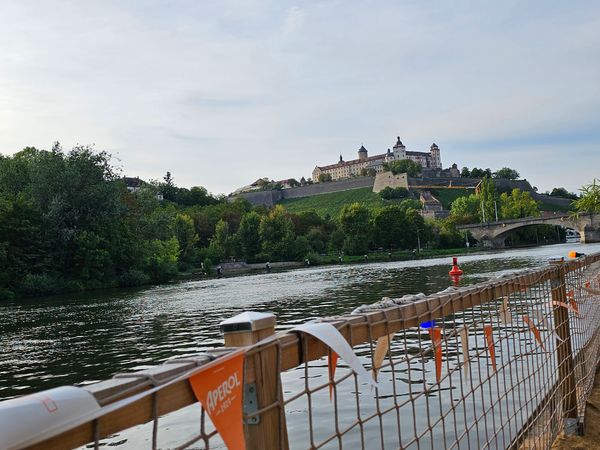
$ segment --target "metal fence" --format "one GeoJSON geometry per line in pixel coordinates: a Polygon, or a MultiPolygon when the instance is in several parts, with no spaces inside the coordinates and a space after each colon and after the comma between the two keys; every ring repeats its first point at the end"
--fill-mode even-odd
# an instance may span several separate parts
{"type": "MultiPolygon", "coordinates": [[[[364,366],[378,382],[375,388],[353,371],[343,360],[337,361],[330,348],[311,335],[292,330],[273,334],[256,334],[245,355],[244,384],[244,433],[248,449],[412,448],[419,449],[550,448],[556,437],[565,430],[582,431],[586,399],[589,395],[600,355],[600,253],[535,269],[513,273],[476,285],[451,289],[429,296],[409,296],[364,306],[347,315],[320,319],[335,326],[350,344],[364,366]],[[249,399],[256,399],[250,409],[249,399]]],[[[71,448],[90,443],[89,447],[124,445],[131,448],[226,448],[189,386],[188,378],[205,364],[233,350],[226,348],[192,359],[175,361],[145,372],[120,375],[110,380],[86,387],[103,407],[100,413],[58,435],[33,443],[29,448],[71,448]]]]}

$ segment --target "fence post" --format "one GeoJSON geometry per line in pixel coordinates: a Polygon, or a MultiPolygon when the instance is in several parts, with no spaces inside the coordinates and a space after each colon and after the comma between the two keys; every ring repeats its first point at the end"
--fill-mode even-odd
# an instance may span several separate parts
{"type": "MultiPolygon", "coordinates": [[[[278,362],[279,357],[278,352],[280,348],[276,345],[270,345],[249,356],[253,361],[256,382],[244,385],[244,409],[246,413],[260,410],[283,399],[278,362]]],[[[288,450],[288,442],[284,406],[280,404],[263,412],[258,416],[249,419],[244,425],[247,446],[247,450],[288,450]]],[[[230,347],[249,346],[273,335],[276,322],[276,316],[270,313],[244,312],[220,323],[221,330],[224,334],[225,346],[230,347]]]]}
{"type": "MultiPolygon", "coordinates": [[[[557,341],[558,378],[560,385],[561,398],[563,414],[563,417],[567,419],[566,434],[574,434],[577,430],[577,418],[578,420],[576,389],[575,385],[574,366],[569,319],[569,314],[566,308],[558,306],[553,306],[554,321],[557,334],[562,341],[557,341]]],[[[552,301],[564,303],[568,303],[566,288],[565,266],[563,259],[550,262],[556,266],[556,276],[551,279],[551,287],[552,301]]]]}

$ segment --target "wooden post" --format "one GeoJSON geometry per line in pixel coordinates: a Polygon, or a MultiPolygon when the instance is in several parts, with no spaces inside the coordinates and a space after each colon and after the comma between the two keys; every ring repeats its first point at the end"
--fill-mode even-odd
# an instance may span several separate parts
{"type": "MultiPolygon", "coordinates": [[[[252,358],[256,381],[251,384],[246,384],[244,391],[244,407],[248,410],[257,401],[256,411],[274,403],[283,398],[278,363],[278,356],[279,346],[271,345],[250,356],[252,358]]],[[[280,404],[247,421],[244,425],[247,446],[247,450],[285,450],[289,448],[284,406],[280,404]]],[[[225,345],[230,347],[249,346],[273,335],[276,322],[275,315],[255,312],[245,312],[224,321],[220,323],[221,330],[224,334],[225,345]]]]}
{"type": "MultiPolygon", "coordinates": [[[[558,381],[561,385],[562,401],[562,405],[564,417],[568,419],[578,419],[573,356],[569,320],[569,314],[566,308],[559,306],[553,306],[554,321],[557,334],[562,341],[557,340],[558,381]]],[[[564,260],[555,260],[550,263],[556,266],[557,270],[556,276],[551,279],[551,287],[552,301],[564,303],[570,303],[567,298],[565,274],[564,260]]]]}

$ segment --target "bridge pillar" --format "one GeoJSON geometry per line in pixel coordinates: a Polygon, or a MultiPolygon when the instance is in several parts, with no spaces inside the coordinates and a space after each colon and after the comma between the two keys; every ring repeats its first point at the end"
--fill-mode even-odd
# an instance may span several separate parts
{"type": "Polygon", "coordinates": [[[600,242],[600,228],[595,228],[587,226],[582,230],[580,230],[581,243],[595,243],[600,242]]]}

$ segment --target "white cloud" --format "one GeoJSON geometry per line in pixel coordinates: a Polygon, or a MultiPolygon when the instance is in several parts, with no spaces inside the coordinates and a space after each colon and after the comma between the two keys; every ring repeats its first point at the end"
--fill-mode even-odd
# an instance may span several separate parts
{"type": "Polygon", "coordinates": [[[5,2],[0,20],[0,45],[4,50],[0,76],[0,150],[9,154],[29,144],[47,148],[57,138],[66,146],[88,142],[119,155],[126,173],[158,179],[169,169],[181,186],[202,185],[215,192],[228,192],[261,176],[280,178],[308,176],[314,165],[335,161],[340,152],[349,159],[363,142],[371,152],[384,151],[399,133],[409,148],[425,149],[434,141],[440,145],[444,162],[488,167],[514,166],[543,190],[560,183],[573,190],[592,177],[598,163],[600,96],[600,62],[596,56],[600,49],[600,7],[593,3],[579,3],[577,8],[544,2],[469,3],[424,5],[418,2],[261,2],[257,1],[169,2],[5,2]],[[549,139],[556,134],[576,136],[579,131],[590,130],[585,141],[569,145],[549,139]]]}

